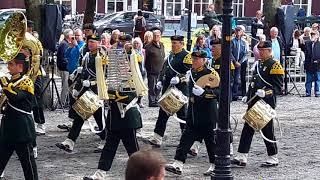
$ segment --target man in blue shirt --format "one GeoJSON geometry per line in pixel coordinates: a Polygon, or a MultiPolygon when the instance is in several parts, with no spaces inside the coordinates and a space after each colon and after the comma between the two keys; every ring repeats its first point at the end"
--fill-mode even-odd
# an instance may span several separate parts
{"type": "Polygon", "coordinates": [[[244,96],[245,96],[246,92],[246,81],[245,76],[246,78],[247,58],[246,59],[247,52],[246,43],[242,38],[244,31],[241,27],[237,27],[235,30],[235,34],[236,36],[232,39],[231,44],[231,58],[235,66],[233,86],[232,89],[232,95],[233,100],[237,100],[239,95],[244,96]],[[237,92],[239,91],[239,83],[240,81],[241,89],[241,93],[237,92]]]}
{"type": "Polygon", "coordinates": [[[69,44],[69,46],[66,50],[64,55],[66,56],[64,57],[68,59],[67,69],[69,73],[69,74],[73,74],[72,73],[79,65],[80,50],[81,48],[84,44],[82,31],[80,29],[76,29],[74,34],[76,35],[73,38],[72,36],[72,40],[69,44]]]}

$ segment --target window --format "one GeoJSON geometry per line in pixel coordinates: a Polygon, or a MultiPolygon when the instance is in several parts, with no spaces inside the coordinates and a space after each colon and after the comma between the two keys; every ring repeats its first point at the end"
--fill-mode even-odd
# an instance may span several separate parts
{"type": "Polygon", "coordinates": [[[198,14],[196,15],[199,16],[203,16],[204,12],[212,2],[210,1],[212,0],[193,0],[193,12],[198,14]]]}
{"type": "Polygon", "coordinates": [[[122,11],[124,10],[124,0],[108,0],[107,3],[107,14],[115,12],[122,11]]]}
{"type": "Polygon", "coordinates": [[[244,15],[244,1],[246,0],[233,0],[233,15],[236,17],[243,17],[244,15]]]}
{"type": "Polygon", "coordinates": [[[291,1],[295,4],[293,5],[299,8],[303,8],[305,11],[308,17],[311,13],[311,0],[293,0],[291,1]]]}
{"type": "Polygon", "coordinates": [[[183,8],[184,4],[184,0],[166,0],[166,4],[165,15],[168,16],[179,16],[181,15],[181,11],[184,7],[183,8]]]}

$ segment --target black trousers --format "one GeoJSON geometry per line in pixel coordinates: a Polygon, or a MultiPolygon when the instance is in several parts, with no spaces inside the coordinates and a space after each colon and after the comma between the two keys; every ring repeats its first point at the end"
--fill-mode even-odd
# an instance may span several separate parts
{"type": "Polygon", "coordinates": [[[8,162],[14,151],[15,151],[18,156],[23,169],[25,179],[28,180],[38,180],[38,176],[36,163],[34,157],[33,151],[33,147],[32,143],[9,144],[2,143],[0,143],[0,175],[3,172],[8,162]]]}
{"type": "Polygon", "coordinates": [[[116,152],[121,139],[129,156],[140,149],[136,138],[136,130],[134,129],[123,129],[121,130],[108,130],[107,135],[106,142],[101,154],[98,166],[98,170],[99,169],[106,171],[109,171],[110,169],[116,153],[116,152]]]}
{"type": "MultiPolygon", "coordinates": [[[[82,127],[84,123],[84,120],[79,116],[75,116],[73,122],[72,126],[68,135],[68,138],[74,141],[75,142],[77,138],[78,138],[82,127]]],[[[93,115],[96,122],[98,126],[100,131],[103,129],[102,118],[102,108],[99,108],[93,115]]],[[[102,132],[97,135],[99,135],[101,139],[105,139],[106,133],[104,129],[102,132]]]]}
{"type": "MultiPolygon", "coordinates": [[[[249,152],[253,136],[255,132],[253,128],[247,123],[245,122],[241,135],[238,151],[238,152],[243,153],[247,153],[249,152]]],[[[275,142],[274,129],[273,124],[273,120],[271,120],[262,130],[264,136],[271,140],[274,140],[275,142]]],[[[271,156],[277,154],[278,152],[276,143],[272,143],[265,140],[264,141],[264,142],[267,148],[267,152],[268,156],[271,156]]]]}
{"type": "Polygon", "coordinates": [[[246,94],[246,75],[247,65],[247,61],[243,61],[245,62],[241,63],[240,72],[240,76],[241,84],[240,89],[241,87],[241,96],[245,96],[246,94]]]}
{"type": "Polygon", "coordinates": [[[204,139],[208,154],[210,163],[214,163],[215,159],[215,145],[214,134],[214,130],[209,128],[205,129],[199,129],[191,127],[187,125],[181,137],[180,142],[177,148],[175,157],[173,158],[176,160],[181,161],[184,163],[187,158],[187,154],[196,139],[204,139]]]}
{"type": "Polygon", "coordinates": [[[148,87],[148,96],[149,104],[152,104],[157,102],[159,97],[160,91],[160,90],[156,88],[156,86],[157,80],[159,75],[155,75],[153,74],[147,73],[148,87]]]}
{"type": "MultiPolygon", "coordinates": [[[[168,120],[170,116],[164,111],[160,108],[159,110],[159,114],[154,131],[156,133],[162,137],[163,137],[166,129],[166,125],[168,120]]],[[[184,105],[177,113],[177,117],[181,119],[182,120],[186,120],[186,105],[184,105]]],[[[185,129],[186,125],[182,123],[180,123],[180,126],[182,133],[184,129],[185,129]]]]}

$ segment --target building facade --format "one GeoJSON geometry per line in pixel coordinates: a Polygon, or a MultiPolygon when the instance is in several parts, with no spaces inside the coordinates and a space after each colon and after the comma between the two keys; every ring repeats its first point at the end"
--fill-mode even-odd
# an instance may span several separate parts
{"type": "MultiPolygon", "coordinates": [[[[150,11],[154,11],[155,13],[164,15],[168,19],[180,19],[180,16],[185,13],[188,7],[189,0],[97,0],[96,12],[101,13],[111,13],[121,11],[135,11],[141,9],[150,11]]],[[[245,17],[255,16],[255,12],[260,9],[262,9],[264,0],[233,0],[233,12],[235,16],[240,17],[245,17]]],[[[308,16],[312,14],[316,15],[320,15],[320,0],[282,0],[282,4],[287,4],[293,2],[295,6],[300,8],[304,8],[308,16]]],[[[204,12],[210,4],[214,3],[214,0],[192,0],[192,12],[197,14],[197,19],[202,19],[204,12]]],[[[73,14],[78,13],[83,13],[85,9],[86,4],[86,0],[55,0],[56,3],[64,4],[70,6],[73,14]]],[[[7,8],[24,8],[24,0],[11,0],[9,1],[5,1],[0,3],[0,9],[7,8]]]]}

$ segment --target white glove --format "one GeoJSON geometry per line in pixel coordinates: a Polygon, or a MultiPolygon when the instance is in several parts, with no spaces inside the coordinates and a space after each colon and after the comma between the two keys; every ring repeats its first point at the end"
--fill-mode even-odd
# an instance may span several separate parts
{"type": "Polygon", "coordinates": [[[162,82],[160,80],[158,83],[157,81],[156,87],[157,89],[161,89],[163,86],[162,87],[162,82]]]}
{"type": "Polygon", "coordinates": [[[90,81],[88,80],[83,80],[82,84],[84,88],[85,87],[90,87],[90,81]]]}
{"type": "Polygon", "coordinates": [[[248,100],[247,96],[243,96],[245,97],[242,97],[241,101],[244,103],[247,103],[247,99],[248,100]]]}
{"type": "Polygon", "coordinates": [[[170,84],[175,85],[179,83],[180,81],[179,77],[176,76],[174,77],[170,80],[170,84]]]}
{"type": "Polygon", "coordinates": [[[81,73],[83,69],[84,68],[80,66],[80,67],[77,68],[77,73],[81,73]]]}
{"type": "Polygon", "coordinates": [[[264,98],[266,94],[264,90],[262,89],[258,89],[256,93],[255,94],[260,97],[263,98],[264,98]]]}
{"type": "Polygon", "coordinates": [[[77,90],[73,89],[72,91],[72,95],[75,97],[76,97],[80,94],[79,93],[77,90]]]}
{"type": "Polygon", "coordinates": [[[75,77],[75,75],[74,74],[70,74],[69,77],[69,79],[73,81],[75,77]]]}
{"type": "Polygon", "coordinates": [[[193,89],[192,90],[193,94],[197,96],[201,96],[204,92],[205,90],[199,86],[198,85],[194,85],[193,89]]]}

